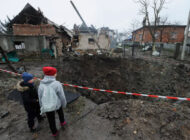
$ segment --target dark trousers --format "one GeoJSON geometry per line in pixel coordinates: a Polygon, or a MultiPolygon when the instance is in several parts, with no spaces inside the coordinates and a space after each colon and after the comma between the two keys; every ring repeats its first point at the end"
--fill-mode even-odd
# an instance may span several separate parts
{"type": "Polygon", "coordinates": [[[27,113],[28,121],[28,126],[31,130],[34,126],[34,122],[35,124],[34,119],[37,118],[38,120],[39,121],[40,121],[42,117],[41,118],[40,112],[40,108],[38,104],[31,104],[33,105],[28,104],[24,104],[24,107],[27,113]]]}
{"type": "Polygon", "coordinates": [[[28,126],[31,130],[34,126],[34,122],[35,124],[34,120],[35,118],[39,119],[37,120],[40,121],[42,117],[41,118],[40,112],[37,111],[39,110],[31,110],[27,112],[28,120],[28,126]]]}
{"type": "MultiPolygon", "coordinates": [[[[56,124],[55,120],[55,111],[51,111],[53,112],[48,112],[46,113],[48,120],[50,129],[51,129],[52,134],[56,134],[57,132],[56,124]]],[[[60,123],[63,123],[65,121],[64,116],[64,112],[63,114],[62,106],[60,109],[56,111],[57,112],[59,117],[60,123]]]]}

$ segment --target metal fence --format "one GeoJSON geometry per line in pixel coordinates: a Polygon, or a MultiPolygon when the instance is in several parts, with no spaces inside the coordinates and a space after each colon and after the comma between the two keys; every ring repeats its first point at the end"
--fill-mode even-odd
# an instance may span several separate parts
{"type": "MultiPolygon", "coordinates": [[[[181,56],[182,45],[181,43],[171,44],[166,44],[156,43],[155,46],[155,50],[152,46],[152,44],[149,44],[141,45],[138,43],[131,43],[129,44],[123,44],[123,57],[129,57],[153,59],[161,59],[163,61],[170,59],[176,60],[180,60],[181,56]]],[[[190,47],[187,47],[185,58],[185,61],[189,61],[190,63],[190,47]]]]}

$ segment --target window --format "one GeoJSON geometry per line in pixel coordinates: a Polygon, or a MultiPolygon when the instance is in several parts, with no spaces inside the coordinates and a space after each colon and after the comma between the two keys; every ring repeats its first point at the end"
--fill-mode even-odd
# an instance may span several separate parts
{"type": "Polygon", "coordinates": [[[142,40],[142,34],[139,34],[139,40],[142,40]]]}
{"type": "Polygon", "coordinates": [[[94,44],[95,42],[96,41],[92,38],[89,38],[88,41],[89,44],[94,44]]]}
{"type": "Polygon", "coordinates": [[[177,39],[177,33],[175,32],[171,32],[170,37],[172,39],[177,39]]]}
{"type": "Polygon", "coordinates": [[[159,39],[159,34],[160,36],[159,32],[156,32],[155,35],[155,39],[159,39]]]}
{"type": "Polygon", "coordinates": [[[15,48],[19,50],[24,49],[25,49],[25,45],[24,42],[19,41],[15,41],[14,44],[15,48]]]}
{"type": "Polygon", "coordinates": [[[133,35],[133,41],[136,41],[136,35],[133,35]]]}

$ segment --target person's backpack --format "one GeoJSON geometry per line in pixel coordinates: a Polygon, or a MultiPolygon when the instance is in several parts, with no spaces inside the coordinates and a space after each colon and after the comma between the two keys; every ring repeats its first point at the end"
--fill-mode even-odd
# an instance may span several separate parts
{"type": "Polygon", "coordinates": [[[59,107],[58,105],[61,104],[61,103],[55,91],[50,85],[47,86],[43,84],[41,85],[45,88],[44,89],[41,100],[41,106],[40,111],[41,109],[41,114],[47,112],[49,112],[57,110],[59,107]]]}

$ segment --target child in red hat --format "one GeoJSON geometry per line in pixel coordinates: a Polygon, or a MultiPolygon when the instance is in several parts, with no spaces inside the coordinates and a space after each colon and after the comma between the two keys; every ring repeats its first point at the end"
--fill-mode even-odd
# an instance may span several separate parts
{"type": "Polygon", "coordinates": [[[57,69],[53,67],[43,67],[44,77],[44,78],[40,83],[40,85],[38,91],[39,101],[41,108],[41,113],[46,113],[51,131],[52,132],[52,136],[57,136],[58,132],[56,127],[55,118],[55,112],[57,112],[59,116],[60,124],[62,126],[63,126],[67,123],[66,122],[64,118],[64,114],[62,108],[62,107],[66,107],[66,103],[67,104],[64,92],[62,85],[59,81],[56,81],[57,69]]]}

